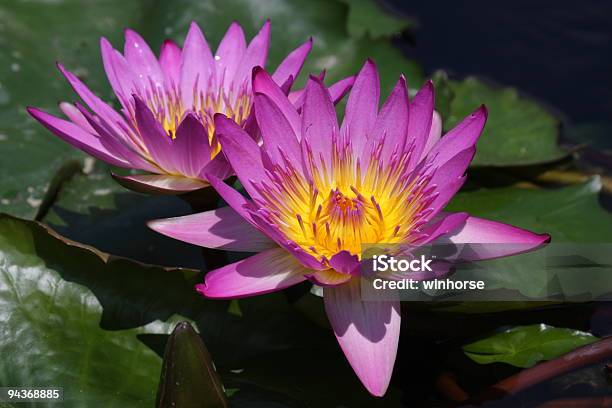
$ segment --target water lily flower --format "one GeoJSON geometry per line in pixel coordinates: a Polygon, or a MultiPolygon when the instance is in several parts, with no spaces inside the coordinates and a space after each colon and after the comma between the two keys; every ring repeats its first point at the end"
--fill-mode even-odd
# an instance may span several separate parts
{"type": "MultiPolygon", "coordinates": [[[[518,244],[522,251],[538,247],[549,239],[548,234],[537,234],[516,227],[471,216],[465,213],[446,213],[441,211],[466,180],[465,172],[475,153],[475,145],[486,121],[487,111],[483,105],[442,137],[440,117],[434,111],[434,89],[430,81],[409,101],[405,80],[402,76],[379,111],[379,75],[372,61],[367,61],[361,70],[350,92],[342,125],[338,124],[331,95],[318,78],[311,77],[306,85],[303,108],[298,111],[264,70],[257,73],[254,80],[256,118],[264,139],[261,147],[230,119],[222,115],[215,116],[215,124],[226,155],[250,199],[213,176],[208,180],[230,206],[198,214],[149,222],[150,227],[163,234],[204,247],[259,253],[210,272],[196,289],[209,298],[238,298],[280,290],[307,280],[323,288],[325,308],[336,337],[351,366],[372,395],[382,396],[389,384],[396,355],[400,330],[400,301],[362,300],[360,296],[362,244],[391,243],[419,246],[446,240],[456,243],[483,243],[518,244]]],[[[482,254],[482,258],[512,254],[503,248],[497,253],[482,254]]]]}
{"type": "MultiPolygon", "coordinates": [[[[214,114],[221,113],[252,133],[257,133],[252,112],[252,92],[251,79],[253,67],[265,66],[270,40],[270,24],[268,20],[247,47],[242,27],[233,22],[213,55],[202,32],[196,23],[192,23],[182,49],[170,40],[164,41],[158,59],[143,39],[134,30],[126,30],[123,54],[113,48],[105,38],[101,39],[101,53],[107,77],[122,107],[121,115],[93,93],[72,73],[59,64],[58,68],[90,110],[80,104],[61,103],[60,108],[69,120],[61,119],[35,108],[28,108],[29,113],[57,136],[81,150],[114,166],[142,170],[148,174],[113,176],[124,186],[141,192],[182,193],[202,188],[208,185],[204,174],[209,173],[223,179],[231,174],[231,168],[220,151],[221,147],[214,133],[214,114]]],[[[312,47],[312,38],[286,56],[273,74],[273,80],[288,93],[312,47]]],[[[330,91],[338,100],[353,82],[348,78],[331,87],[330,91]]]]}

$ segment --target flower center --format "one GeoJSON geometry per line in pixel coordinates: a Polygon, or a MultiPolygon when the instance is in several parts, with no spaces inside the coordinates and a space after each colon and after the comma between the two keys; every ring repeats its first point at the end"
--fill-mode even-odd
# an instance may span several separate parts
{"type": "Polygon", "coordinates": [[[258,187],[263,200],[256,200],[270,223],[275,224],[285,236],[319,259],[326,260],[343,249],[361,257],[362,244],[410,242],[420,237],[419,232],[432,200],[432,188],[427,186],[430,176],[419,174],[415,175],[408,171],[409,154],[393,158],[384,166],[377,157],[373,157],[364,171],[352,154],[333,152],[331,159],[332,167],[311,158],[307,171],[297,170],[288,163],[273,166],[272,172],[275,176],[270,184],[261,183],[258,187]]]}
{"type": "Polygon", "coordinates": [[[174,140],[177,136],[177,129],[187,113],[193,113],[197,116],[206,130],[212,147],[211,154],[211,160],[222,150],[220,144],[214,137],[214,114],[221,113],[235,121],[238,125],[243,126],[250,113],[252,98],[246,83],[241,86],[228,89],[210,86],[207,90],[194,94],[193,99],[190,106],[186,106],[178,90],[174,89],[165,89],[158,87],[153,91],[147,91],[146,103],[156,118],[162,125],[168,136],[174,140]]]}

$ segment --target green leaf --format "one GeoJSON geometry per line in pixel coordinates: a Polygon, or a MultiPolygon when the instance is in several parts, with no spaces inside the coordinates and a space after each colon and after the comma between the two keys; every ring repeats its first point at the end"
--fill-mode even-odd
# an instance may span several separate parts
{"type": "Polygon", "coordinates": [[[347,22],[347,29],[350,35],[357,38],[361,38],[369,34],[373,38],[389,37],[402,31],[413,25],[413,21],[405,17],[401,17],[393,14],[389,11],[383,10],[381,5],[374,0],[339,0],[349,6],[349,12],[347,22]]]}
{"type": "Polygon", "coordinates": [[[481,364],[487,364],[500,362],[523,368],[530,367],[543,360],[551,360],[582,346],[595,342],[598,338],[588,333],[570,329],[553,327],[543,324],[538,325],[520,326],[493,335],[487,338],[463,346],[464,353],[474,361],[481,364]]]}
{"type": "Polygon", "coordinates": [[[482,104],[487,106],[489,115],[484,131],[477,145],[477,152],[472,165],[477,166],[504,166],[527,165],[555,161],[568,154],[558,146],[559,122],[555,117],[535,102],[520,96],[515,88],[496,88],[488,85],[475,78],[468,78],[462,81],[451,81],[451,86],[454,96],[450,105],[450,116],[444,119],[445,130],[450,129],[482,104]]]}
{"type": "MultiPolygon", "coordinates": [[[[123,273],[140,270],[149,272],[154,276],[159,273],[180,276],[180,273],[150,268],[130,262],[105,258],[92,250],[64,242],[48,233],[42,226],[5,216],[0,216],[0,319],[3,333],[0,337],[0,386],[43,386],[63,387],[65,407],[151,407],[154,402],[156,385],[161,362],[158,356],[135,337],[143,333],[167,333],[172,329],[169,324],[151,320],[152,324],[135,329],[115,331],[104,330],[100,327],[105,300],[111,295],[103,292],[103,279],[99,280],[96,294],[81,284],[70,280],[70,264],[74,263],[82,270],[97,276],[117,270],[123,273]]],[[[153,318],[145,308],[139,305],[122,304],[124,314],[146,314],[153,318]]],[[[44,405],[32,403],[23,407],[39,407],[44,405]]]]}
{"type": "Polygon", "coordinates": [[[103,73],[98,44],[99,36],[106,36],[115,41],[121,38],[123,27],[136,25],[144,14],[144,6],[149,2],[109,0],[83,3],[78,0],[51,2],[39,0],[31,2],[3,2],[0,6],[0,46],[3,50],[0,54],[0,148],[3,154],[0,169],[0,211],[28,218],[34,218],[46,197],[51,198],[53,191],[61,180],[81,167],[85,155],[58,139],[31,118],[25,111],[26,106],[35,106],[55,112],[58,101],[76,99],[54,64],[60,60],[106,98],[110,97],[111,92],[103,73]]]}
{"type": "Polygon", "coordinates": [[[161,377],[157,397],[156,408],[171,408],[175,407],[192,408],[206,407],[211,408],[227,408],[228,404],[223,390],[223,386],[217,373],[209,353],[200,337],[188,322],[180,322],[175,328],[167,342],[163,363],[161,377]]]}
{"type": "MultiPolygon", "coordinates": [[[[603,243],[612,242],[612,215],[599,205],[598,194],[601,189],[600,179],[596,177],[584,184],[550,190],[536,190],[513,188],[502,188],[458,193],[447,207],[448,211],[465,211],[472,215],[513,225],[539,233],[550,233],[552,244],[559,243],[603,243]]],[[[486,267],[484,279],[487,283],[487,289],[495,289],[502,288],[516,290],[528,297],[536,298],[556,292],[574,295],[567,291],[580,289],[568,282],[564,284],[563,275],[554,280],[555,276],[545,270],[545,257],[539,250],[531,253],[501,259],[478,262],[479,266],[486,267]]],[[[610,289],[610,281],[605,274],[601,277],[604,284],[599,289],[604,293],[610,289]]],[[[598,288],[595,284],[590,288],[598,288]]]]}
{"type": "Polygon", "coordinates": [[[558,189],[531,189],[509,188],[487,189],[471,192],[462,192],[456,195],[447,207],[447,211],[465,211],[473,215],[514,225],[540,233],[549,233],[552,237],[552,242],[590,242],[595,243],[612,242],[612,214],[600,206],[598,196],[602,186],[599,177],[595,177],[588,182],[558,189]]]}

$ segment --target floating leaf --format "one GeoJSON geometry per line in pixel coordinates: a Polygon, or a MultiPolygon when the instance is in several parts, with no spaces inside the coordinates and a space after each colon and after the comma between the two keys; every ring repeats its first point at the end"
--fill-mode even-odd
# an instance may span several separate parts
{"type": "Polygon", "coordinates": [[[390,11],[384,10],[381,5],[374,0],[339,0],[349,6],[349,12],[347,22],[347,29],[350,35],[354,37],[359,38],[369,35],[373,38],[387,37],[398,33],[408,28],[414,24],[413,21],[406,17],[398,16],[390,11]]]}
{"type": "Polygon", "coordinates": [[[454,94],[450,106],[450,116],[445,118],[445,129],[451,128],[483,103],[487,106],[489,115],[485,129],[477,145],[477,151],[472,166],[509,166],[534,164],[554,161],[568,155],[558,144],[560,122],[550,113],[537,103],[519,95],[515,88],[497,88],[490,86],[475,78],[467,78],[462,81],[451,81],[450,85],[454,94]]]}
{"type": "Polygon", "coordinates": [[[576,330],[552,327],[544,324],[538,325],[518,326],[464,346],[463,349],[466,355],[477,363],[486,364],[501,362],[524,368],[530,367],[543,360],[551,360],[569,352],[578,347],[595,342],[599,339],[589,333],[576,330]]]}

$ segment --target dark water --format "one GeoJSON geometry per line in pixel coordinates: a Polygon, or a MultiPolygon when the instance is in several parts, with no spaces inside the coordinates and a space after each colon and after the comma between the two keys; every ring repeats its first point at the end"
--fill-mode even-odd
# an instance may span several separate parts
{"type": "Polygon", "coordinates": [[[499,83],[513,86],[562,112],[570,129],[589,130],[581,136],[597,138],[607,146],[612,148],[612,1],[597,0],[579,1],[524,0],[496,1],[475,0],[458,2],[385,0],[384,4],[388,10],[415,18],[419,26],[414,28],[409,38],[403,38],[397,42],[408,56],[416,58],[423,64],[427,74],[443,67],[458,77],[473,74],[494,80],[499,83]]]}

